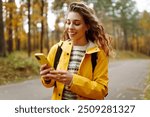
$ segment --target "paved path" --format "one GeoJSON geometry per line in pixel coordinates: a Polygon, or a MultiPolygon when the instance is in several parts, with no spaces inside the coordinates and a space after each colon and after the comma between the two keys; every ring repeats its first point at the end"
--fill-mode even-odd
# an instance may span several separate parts
{"type": "MultiPolygon", "coordinates": [[[[109,72],[109,94],[106,99],[142,99],[143,97],[143,90],[145,86],[145,79],[147,74],[148,74],[150,67],[150,60],[128,60],[126,61],[119,61],[110,63],[109,72]]],[[[2,86],[0,86],[0,99],[6,99],[6,100],[10,99],[15,100],[15,99],[26,100],[34,100],[38,99],[41,100],[50,99],[50,95],[52,94],[52,89],[48,89],[42,86],[42,85],[39,79],[35,79],[35,80],[26,81],[21,83],[14,84],[2,86]]]]}
{"type": "Polygon", "coordinates": [[[143,99],[143,91],[145,87],[146,76],[148,75],[148,72],[150,72],[150,60],[128,60],[126,61],[122,61],[114,62],[110,64],[109,75],[109,94],[106,99],[110,99],[113,100],[117,99],[118,100],[126,100],[139,99],[143,99]]]}
{"type": "Polygon", "coordinates": [[[52,94],[52,90],[51,88],[47,88],[43,87],[43,86],[40,81],[39,79],[35,79],[33,80],[29,80],[21,83],[6,85],[0,87],[0,99],[10,100],[8,99],[16,100],[14,99],[21,100],[41,100],[50,99],[50,95],[52,94]]]}

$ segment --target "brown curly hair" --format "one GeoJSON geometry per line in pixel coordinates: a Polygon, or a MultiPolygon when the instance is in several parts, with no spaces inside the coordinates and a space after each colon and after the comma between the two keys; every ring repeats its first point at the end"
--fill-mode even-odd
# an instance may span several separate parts
{"type": "MultiPolygon", "coordinates": [[[[106,35],[106,34],[103,27],[99,22],[98,19],[95,14],[94,10],[92,9],[87,5],[83,2],[72,2],[69,6],[68,12],[76,12],[78,13],[83,17],[85,24],[89,26],[89,28],[85,35],[87,40],[91,40],[92,42],[96,42],[100,49],[101,48],[102,48],[106,54],[107,55],[109,55],[111,48],[110,44],[111,40],[110,36],[106,35]]],[[[69,39],[69,37],[66,31],[66,29],[63,34],[63,39],[65,40],[69,39]]]]}

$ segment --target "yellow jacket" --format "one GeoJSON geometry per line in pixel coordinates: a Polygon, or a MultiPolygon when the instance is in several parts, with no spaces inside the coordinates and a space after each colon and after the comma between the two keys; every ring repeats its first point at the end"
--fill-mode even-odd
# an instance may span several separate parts
{"type": "MultiPolygon", "coordinates": [[[[70,88],[70,90],[78,95],[78,99],[80,100],[82,99],[86,100],[93,99],[99,99],[97,100],[104,99],[108,92],[108,58],[102,49],[98,48],[99,47],[95,44],[91,42],[87,48],[86,53],[81,62],[80,65],[78,72],[78,73],[73,75],[73,79],[70,88]],[[97,56],[98,57],[96,66],[94,70],[94,74],[92,73],[91,54],[92,53],[93,53],[98,51],[97,56]]],[[[63,70],[67,70],[67,69],[69,62],[72,46],[72,42],[69,40],[65,41],[64,40],[62,47],[62,52],[59,63],[58,64],[57,69],[63,70]]],[[[64,84],[60,83],[61,82],[56,82],[56,87],[54,87],[54,90],[52,96],[52,100],[61,100],[64,87],[64,84]]],[[[59,42],[52,47],[47,57],[49,62],[53,67],[54,61],[54,60],[58,45],[62,43],[63,42],[59,42]]],[[[48,84],[47,85],[42,77],[41,80],[44,86],[48,88],[54,86],[54,82],[52,79],[51,82],[48,84]]]]}

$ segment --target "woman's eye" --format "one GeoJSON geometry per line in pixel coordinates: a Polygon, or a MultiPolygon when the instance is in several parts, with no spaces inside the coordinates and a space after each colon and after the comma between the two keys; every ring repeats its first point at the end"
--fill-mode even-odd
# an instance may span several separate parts
{"type": "Polygon", "coordinates": [[[79,26],[81,24],[79,23],[75,23],[76,26],[79,26]]]}
{"type": "Polygon", "coordinates": [[[79,21],[75,21],[74,24],[74,25],[79,26],[80,24],[80,22],[79,21]]]}
{"type": "Polygon", "coordinates": [[[74,22],[66,21],[66,24],[69,25],[72,23],[72,25],[79,26],[80,24],[80,22],[74,22]]]}

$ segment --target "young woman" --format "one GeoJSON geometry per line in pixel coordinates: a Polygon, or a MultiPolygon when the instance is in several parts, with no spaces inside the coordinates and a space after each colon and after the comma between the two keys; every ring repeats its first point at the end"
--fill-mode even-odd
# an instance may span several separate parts
{"type": "Polygon", "coordinates": [[[103,27],[99,24],[93,10],[88,6],[84,3],[80,2],[74,2],[70,4],[65,24],[64,39],[52,47],[47,57],[49,62],[52,67],[49,67],[46,65],[41,66],[40,71],[41,79],[44,86],[49,88],[54,86],[54,90],[52,96],[52,100],[79,100],[83,99],[85,100],[96,99],[101,100],[99,99],[104,99],[108,92],[108,58],[110,49],[109,48],[109,41],[106,37],[103,27]],[[62,47],[62,52],[56,69],[54,71],[54,65],[55,55],[59,45],[62,47]],[[92,54],[96,52],[96,65],[93,69],[92,62],[92,54]]]}

